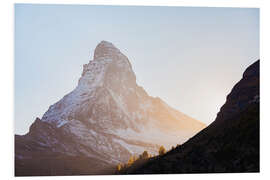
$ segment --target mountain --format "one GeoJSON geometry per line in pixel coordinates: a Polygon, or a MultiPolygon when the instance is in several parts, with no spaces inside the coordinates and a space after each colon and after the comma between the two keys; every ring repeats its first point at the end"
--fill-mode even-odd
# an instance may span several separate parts
{"type": "Polygon", "coordinates": [[[239,172],[259,172],[259,91],[259,60],[258,60],[247,68],[243,75],[242,79],[235,85],[230,93],[227,97],[226,102],[221,108],[214,122],[183,144],[171,150],[164,155],[154,157],[144,162],[136,162],[130,167],[117,173],[128,174],[150,174],[173,173],[212,173],[239,172]]]}
{"type": "Polygon", "coordinates": [[[94,52],[94,59],[90,60],[88,64],[83,65],[83,71],[76,88],[57,102],[51,106],[41,119],[37,118],[30,128],[28,133],[21,136],[15,134],[15,175],[57,175],[80,174],[98,174],[111,173],[110,168],[121,162],[126,162],[131,155],[141,154],[145,150],[153,154],[157,153],[158,147],[162,145],[169,147],[177,143],[182,143],[205,127],[204,124],[172,108],[159,98],[149,96],[145,90],[136,84],[136,78],[131,65],[127,57],[123,54],[110,42],[102,41],[97,46],[94,52]],[[88,164],[84,166],[81,164],[88,164]]]}

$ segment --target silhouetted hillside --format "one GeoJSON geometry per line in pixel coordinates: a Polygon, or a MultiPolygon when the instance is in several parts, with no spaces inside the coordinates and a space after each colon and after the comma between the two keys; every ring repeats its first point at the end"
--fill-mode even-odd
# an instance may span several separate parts
{"type": "Polygon", "coordinates": [[[231,92],[227,97],[226,103],[222,107],[216,119],[213,123],[193,137],[185,143],[168,152],[164,155],[151,158],[146,162],[141,164],[136,164],[120,172],[123,174],[151,174],[174,173],[198,173],[221,172],[259,172],[259,60],[253,64],[244,72],[243,77],[233,88],[231,92]]]}

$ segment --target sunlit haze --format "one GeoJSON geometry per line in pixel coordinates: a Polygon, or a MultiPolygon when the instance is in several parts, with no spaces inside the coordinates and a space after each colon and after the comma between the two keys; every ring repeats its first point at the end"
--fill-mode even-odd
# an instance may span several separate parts
{"type": "Polygon", "coordinates": [[[167,7],[146,7],[71,5],[30,5],[16,4],[15,9],[15,134],[25,134],[36,117],[42,117],[49,107],[75,88],[83,70],[83,64],[87,64],[93,57],[95,47],[100,41],[105,40],[111,42],[129,58],[137,78],[137,83],[145,89],[150,96],[159,97],[172,107],[206,124],[211,123],[234,85],[240,80],[245,69],[259,58],[259,9],[253,8],[209,8],[167,7]]]}

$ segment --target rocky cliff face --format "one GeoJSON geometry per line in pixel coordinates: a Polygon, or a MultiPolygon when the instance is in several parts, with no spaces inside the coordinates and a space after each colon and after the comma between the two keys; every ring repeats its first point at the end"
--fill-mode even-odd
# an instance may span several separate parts
{"type": "Polygon", "coordinates": [[[22,161],[33,156],[37,151],[40,155],[44,152],[49,153],[60,153],[72,156],[81,155],[94,158],[103,162],[114,164],[127,161],[131,154],[139,154],[146,150],[155,154],[160,145],[170,146],[184,141],[205,127],[205,125],[170,107],[159,98],[154,98],[148,95],[143,88],[137,85],[136,78],[131,65],[127,57],[120,52],[112,43],[103,41],[97,45],[94,54],[94,59],[87,64],[83,65],[83,71],[76,88],[48,109],[41,119],[37,118],[32,125],[28,134],[15,137],[15,151],[16,159],[22,161]]]}

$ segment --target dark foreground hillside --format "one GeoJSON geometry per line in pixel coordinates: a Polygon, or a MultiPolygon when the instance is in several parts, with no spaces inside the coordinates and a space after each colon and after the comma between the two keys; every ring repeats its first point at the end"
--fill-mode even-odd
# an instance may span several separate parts
{"type": "Polygon", "coordinates": [[[105,162],[102,164],[100,160],[96,160],[96,159],[85,156],[70,156],[63,154],[54,154],[46,155],[45,156],[43,152],[40,156],[36,155],[31,158],[26,160],[22,160],[16,159],[15,162],[16,167],[15,168],[15,176],[46,176],[81,175],[101,175],[112,174],[115,166],[108,164],[105,162]]]}
{"type": "Polygon", "coordinates": [[[134,165],[119,172],[122,174],[152,174],[175,173],[207,173],[214,172],[218,173],[229,172],[259,172],[259,60],[253,64],[244,72],[243,77],[234,87],[231,92],[227,97],[226,103],[222,107],[216,119],[213,123],[182,145],[178,146],[174,149],[161,156],[154,157],[143,163],[134,163],[134,165]]]}

